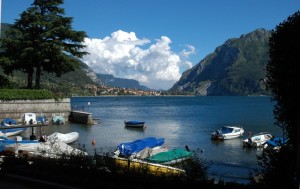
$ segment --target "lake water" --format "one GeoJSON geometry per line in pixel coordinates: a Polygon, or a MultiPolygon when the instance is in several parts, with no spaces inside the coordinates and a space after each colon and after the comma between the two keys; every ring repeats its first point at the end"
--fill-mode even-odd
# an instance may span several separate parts
{"type": "Polygon", "coordinates": [[[248,131],[255,133],[266,131],[270,132],[276,136],[281,136],[281,130],[274,123],[273,109],[275,103],[271,101],[270,97],[262,96],[207,96],[209,97],[187,96],[145,97],[131,96],[112,96],[110,97],[75,97],[71,98],[71,106],[72,110],[78,110],[92,113],[93,118],[99,119],[97,124],[93,125],[89,125],[70,123],[63,125],[52,125],[42,129],[46,134],[50,134],[56,131],[65,133],[75,131],[79,132],[80,136],[76,145],[84,145],[89,152],[93,153],[94,149],[101,151],[111,151],[115,150],[118,144],[152,136],[165,138],[165,145],[170,148],[183,147],[187,144],[191,150],[201,149],[203,151],[198,155],[209,165],[208,174],[214,178],[245,183],[248,177],[249,171],[257,167],[256,155],[260,154],[262,150],[252,149],[246,149],[242,147],[242,139],[246,138],[248,131]],[[244,128],[245,132],[244,137],[225,141],[211,141],[210,134],[225,125],[238,125],[244,128]],[[139,129],[129,129],[124,127],[124,120],[138,120],[145,121],[147,128],[143,130],[139,129]],[[92,145],[91,140],[96,140],[96,145],[92,145]]]}

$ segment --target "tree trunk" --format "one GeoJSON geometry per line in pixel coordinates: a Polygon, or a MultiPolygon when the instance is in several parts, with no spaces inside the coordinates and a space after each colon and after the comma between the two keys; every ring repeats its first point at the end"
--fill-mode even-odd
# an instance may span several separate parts
{"type": "Polygon", "coordinates": [[[40,89],[40,83],[41,69],[41,65],[40,63],[37,67],[36,71],[35,82],[35,89],[40,89]]]}
{"type": "Polygon", "coordinates": [[[33,85],[33,71],[31,68],[28,73],[27,82],[27,87],[28,89],[32,89],[33,85]]]}
{"type": "Polygon", "coordinates": [[[300,189],[300,180],[299,182],[300,176],[300,118],[298,117],[296,128],[297,135],[296,138],[297,138],[296,141],[296,145],[297,155],[296,153],[297,159],[297,174],[299,187],[300,189]]]}

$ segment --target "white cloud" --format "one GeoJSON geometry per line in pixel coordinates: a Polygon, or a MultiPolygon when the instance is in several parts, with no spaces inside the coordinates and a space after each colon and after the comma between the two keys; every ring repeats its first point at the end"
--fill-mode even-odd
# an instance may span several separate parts
{"type": "Polygon", "coordinates": [[[172,52],[170,45],[172,42],[168,37],[162,36],[153,43],[146,38],[142,39],[137,38],[135,33],[118,30],[118,31],[112,33],[110,37],[106,37],[103,39],[94,39],[86,38],[83,44],[87,46],[83,50],[90,53],[82,58],[82,61],[91,67],[96,73],[111,74],[119,78],[123,78],[134,79],[140,82],[141,84],[153,89],[170,89],[174,83],[180,79],[181,75],[180,71],[183,69],[185,70],[192,67],[192,63],[188,59],[190,55],[195,53],[195,48],[189,45],[178,54],[172,52]]]}

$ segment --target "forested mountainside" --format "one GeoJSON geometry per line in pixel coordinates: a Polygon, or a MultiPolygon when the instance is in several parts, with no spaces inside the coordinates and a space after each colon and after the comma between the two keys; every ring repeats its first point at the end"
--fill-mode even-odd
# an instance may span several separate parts
{"type": "Polygon", "coordinates": [[[185,71],[179,81],[174,84],[168,91],[173,93],[203,95],[201,96],[211,95],[256,95],[267,94],[263,82],[262,82],[266,76],[266,71],[265,69],[269,58],[268,51],[269,47],[268,44],[270,35],[271,37],[271,32],[264,29],[258,29],[250,33],[242,35],[238,38],[233,38],[228,40],[222,45],[216,48],[215,51],[207,56],[196,65],[190,69],[185,71]]]}
{"type": "Polygon", "coordinates": [[[147,90],[151,90],[148,87],[141,85],[140,84],[138,81],[131,79],[129,79],[117,78],[112,75],[106,74],[96,74],[97,76],[101,81],[103,83],[108,86],[122,88],[134,89],[147,90]]]}

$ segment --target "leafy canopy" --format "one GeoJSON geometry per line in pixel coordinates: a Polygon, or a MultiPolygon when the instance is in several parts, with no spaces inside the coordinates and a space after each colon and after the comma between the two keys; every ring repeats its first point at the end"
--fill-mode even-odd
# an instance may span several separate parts
{"type": "Polygon", "coordinates": [[[24,11],[12,26],[5,33],[5,37],[1,39],[1,46],[2,50],[0,56],[0,63],[6,75],[13,75],[13,71],[24,71],[27,75],[27,88],[33,88],[33,77],[35,72],[35,88],[40,89],[40,78],[43,71],[54,74],[59,77],[68,72],[76,70],[79,66],[79,62],[71,56],[74,56],[79,58],[88,53],[79,50],[85,47],[82,43],[87,34],[82,31],[73,31],[71,24],[73,20],[71,17],[64,17],[64,9],[59,7],[63,2],[63,0],[35,0],[30,8],[24,11]]]}

